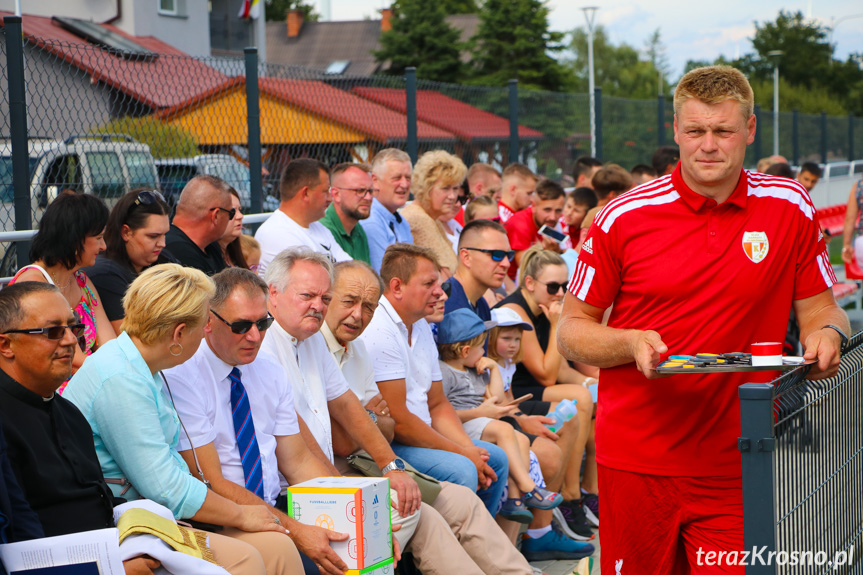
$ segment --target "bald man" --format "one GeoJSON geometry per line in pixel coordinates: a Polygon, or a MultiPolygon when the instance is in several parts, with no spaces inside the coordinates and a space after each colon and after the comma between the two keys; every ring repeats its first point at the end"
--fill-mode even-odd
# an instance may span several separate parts
{"type": "Polygon", "coordinates": [[[197,175],[188,182],[181,193],[173,222],[166,236],[166,250],[184,266],[196,268],[211,276],[227,267],[217,241],[223,234],[236,213],[231,200],[231,186],[220,178],[208,175],[197,175]]]}

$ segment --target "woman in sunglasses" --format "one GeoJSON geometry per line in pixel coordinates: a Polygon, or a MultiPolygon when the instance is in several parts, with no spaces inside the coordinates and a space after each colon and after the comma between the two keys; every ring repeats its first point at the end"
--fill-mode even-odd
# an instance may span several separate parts
{"type": "MultiPolygon", "coordinates": [[[[546,250],[538,243],[524,253],[519,270],[519,288],[496,306],[509,308],[515,311],[521,319],[533,327],[533,331],[525,330],[522,335],[523,358],[512,377],[511,389],[516,398],[532,392],[534,399],[541,399],[545,406],[554,409],[555,403],[567,399],[575,400],[579,418],[579,436],[566,468],[563,493],[566,506],[580,511],[581,461],[590,436],[593,413],[593,401],[585,382],[592,383],[596,381],[573,368],[558,352],[556,330],[568,279],[568,270],[565,262],[559,254],[546,250]]],[[[546,415],[540,412],[530,412],[525,408],[527,415],[546,415]]]]}
{"type": "Polygon", "coordinates": [[[157,263],[176,262],[164,251],[166,234],[169,229],[169,209],[161,193],[155,190],[140,189],[129,192],[120,198],[109,215],[105,232],[106,251],[97,257],[95,265],[85,268],[102,299],[104,310],[115,331],[119,334],[124,315],[122,300],[128,287],[143,270],[157,263]]]}
{"type": "Polygon", "coordinates": [[[443,221],[450,222],[455,215],[458,202],[459,191],[467,173],[467,167],[459,158],[441,149],[424,153],[415,164],[410,191],[414,194],[414,202],[401,210],[401,214],[409,223],[415,244],[432,250],[440,263],[442,276],[446,279],[454,273],[458,263],[457,256],[449,235],[454,234],[453,230],[447,231],[443,221]]]}
{"type": "MultiPolygon", "coordinates": [[[[98,290],[82,269],[95,263],[98,254],[105,249],[104,233],[109,211],[103,201],[93,195],[70,192],[62,194],[46,208],[30,250],[30,258],[33,264],[21,268],[10,283],[21,281],[47,282],[56,285],[68,302],[70,309],[75,312],[85,326],[83,336],[79,341],[83,343],[82,349],[76,349],[73,361],[73,373],[82,365],[86,356],[99,346],[115,338],[116,334],[106,315],[100,299],[98,290]]],[[[62,394],[66,383],[58,391],[62,394]]]]}
{"type": "MultiPolygon", "coordinates": [[[[150,499],[170,509],[176,518],[235,528],[254,533],[269,531],[286,533],[264,505],[238,505],[209,489],[198,469],[191,470],[177,451],[180,435],[186,433],[173,405],[170,388],[164,384],[160,371],[182,364],[194,355],[202,341],[210,303],[215,291],[214,283],[202,271],[174,264],[159,264],[141,273],[131,284],[123,301],[125,311],[124,332],[92,356],[72,379],[64,396],[77,406],[92,428],[95,446],[104,477],[116,496],[131,500],[142,498],[150,499]]],[[[231,573],[249,573],[249,567],[232,566],[230,557],[220,557],[221,536],[208,533],[216,560],[231,573]]],[[[296,565],[285,574],[301,573],[301,567],[296,565]]],[[[278,538],[272,544],[284,543],[278,538]]]]}
{"type": "Polygon", "coordinates": [[[250,269],[244,257],[241,245],[240,237],[243,233],[243,217],[239,194],[236,189],[230,187],[229,191],[231,194],[232,208],[236,210],[234,218],[230,220],[224,234],[218,241],[225,263],[230,267],[240,267],[246,269],[250,269]]]}

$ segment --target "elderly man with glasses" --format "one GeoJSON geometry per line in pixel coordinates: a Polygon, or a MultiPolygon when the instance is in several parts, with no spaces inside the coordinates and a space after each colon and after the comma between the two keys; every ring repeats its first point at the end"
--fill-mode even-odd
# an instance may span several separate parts
{"type": "MultiPolygon", "coordinates": [[[[198,469],[216,493],[241,505],[268,505],[278,521],[287,528],[301,555],[307,575],[319,572],[335,575],[347,568],[330,545],[330,541],[342,541],[348,536],[314,526],[301,524],[287,515],[285,498],[280,496],[282,474],[292,485],[331,473],[314,455],[300,434],[301,425],[294,404],[293,388],[286,373],[276,361],[259,353],[262,341],[275,320],[268,312],[268,292],[266,284],[250,271],[231,267],[213,277],[217,292],[211,302],[210,317],[204,329],[204,341],[188,362],[163,372],[186,432],[180,434],[180,453],[192,469],[198,469]]],[[[285,559],[279,549],[262,549],[268,573],[283,573],[285,559]]]]}
{"type": "Polygon", "coordinates": [[[370,263],[370,254],[368,238],[362,226],[358,225],[360,221],[369,218],[373,200],[378,194],[378,190],[373,184],[369,168],[366,164],[342,163],[335,166],[330,172],[332,201],[320,223],[330,230],[336,242],[354,259],[370,263]]]}
{"type": "Polygon", "coordinates": [[[217,240],[222,237],[230,221],[234,218],[236,211],[232,206],[230,185],[218,177],[207,175],[198,175],[191,179],[183,189],[178,202],[175,216],[166,237],[166,251],[184,266],[196,268],[211,276],[227,267],[217,240]]]}

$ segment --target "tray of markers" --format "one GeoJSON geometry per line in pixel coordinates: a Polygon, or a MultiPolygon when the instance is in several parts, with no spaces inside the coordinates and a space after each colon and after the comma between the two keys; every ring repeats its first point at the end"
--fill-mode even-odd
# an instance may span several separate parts
{"type": "Polygon", "coordinates": [[[700,353],[693,355],[673,355],[659,364],[654,370],[661,374],[695,374],[741,372],[750,371],[785,371],[794,369],[800,366],[815,363],[814,359],[806,362],[801,356],[782,356],[782,365],[752,365],[752,358],[751,353],[733,352],[720,354],[708,353],[700,353]]]}

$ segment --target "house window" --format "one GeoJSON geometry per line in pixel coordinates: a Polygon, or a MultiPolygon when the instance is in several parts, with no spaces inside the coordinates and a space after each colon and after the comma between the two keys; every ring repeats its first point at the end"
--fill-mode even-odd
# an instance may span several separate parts
{"type": "Polygon", "coordinates": [[[170,16],[186,16],[185,5],[185,0],[158,0],[159,5],[158,10],[159,14],[170,16]]]}

